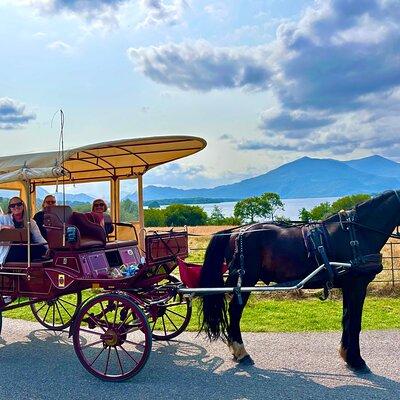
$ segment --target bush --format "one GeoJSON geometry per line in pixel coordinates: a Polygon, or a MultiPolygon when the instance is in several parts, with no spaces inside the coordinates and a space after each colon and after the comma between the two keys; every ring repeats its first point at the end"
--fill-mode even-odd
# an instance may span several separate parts
{"type": "Polygon", "coordinates": [[[182,226],[186,225],[189,226],[206,225],[208,217],[206,212],[201,207],[197,206],[191,206],[180,204],[175,204],[168,206],[165,210],[165,224],[168,226],[182,226]]]}
{"type": "Polygon", "coordinates": [[[149,208],[151,209],[145,209],[144,212],[144,223],[146,227],[156,227],[165,226],[166,222],[165,214],[165,210],[163,209],[149,208]]]}

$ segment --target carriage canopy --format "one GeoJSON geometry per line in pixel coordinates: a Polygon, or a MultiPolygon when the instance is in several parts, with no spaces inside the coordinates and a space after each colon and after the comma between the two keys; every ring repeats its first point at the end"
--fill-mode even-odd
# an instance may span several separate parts
{"type": "Polygon", "coordinates": [[[141,176],[152,168],[193,154],[203,149],[206,145],[206,141],[201,138],[189,136],[159,136],[155,137],[128,139],[106,142],[79,147],[67,150],[63,154],[57,151],[0,157],[0,183],[28,180],[38,185],[55,183],[58,177],[64,174],[65,178],[69,183],[135,177],[141,176]],[[60,167],[64,165],[64,170],[60,167]]]}

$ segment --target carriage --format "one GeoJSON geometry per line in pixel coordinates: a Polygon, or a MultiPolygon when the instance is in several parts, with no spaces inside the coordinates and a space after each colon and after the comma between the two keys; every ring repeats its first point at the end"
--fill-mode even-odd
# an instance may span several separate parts
{"type": "Polygon", "coordinates": [[[101,143],[59,152],[51,152],[4,157],[0,158],[0,189],[17,190],[27,204],[28,214],[33,215],[38,186],[107,181],[110,187],[111,214],[115,227],[113,237],[107,237],[103,228],[89,221],[83,213],[75,212],[67,204],[50,206],[44,208],[44,221],[50,253],[46,259],[31,259],[31,241],[28,228],[0,230],[0,243],[15,246],[27,246],[28,262],[6,262],[0,266],[0,330],[1,326],[1,312],[24,306],[30,306],[34,316],[44,327],[54,330],[69,329],[77,356],[82,364],[90,373],[104,380],[125,380],[138,373],[145,364],[151,351],[152,339],[167,340],[179,335],[188,325],[191,315],[191,299],[177,290],[183,285],[172,273],[177,265],[177,258],[184,259],[188,254],[188,236],[186,230],[146,234],[144,227],[143,196],[143,176],[149,169],[198,152],[206,146],[204,139],[188,136],[163,136],[101,143]],[[120,186],[123,179],[137,179],[138,222],[120,222],[120,186]]]}

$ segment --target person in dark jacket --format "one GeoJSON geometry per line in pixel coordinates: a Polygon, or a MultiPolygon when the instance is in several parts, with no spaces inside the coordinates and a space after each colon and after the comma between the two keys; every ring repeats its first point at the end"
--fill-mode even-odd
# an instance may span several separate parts
{"type": "Polygon", "coordinates": [[[42,210],[36,213],[33,218],[36,222],[40,230],[42,236],[46,239],[47,239],[47,232],[44,226],[44,208],[47,206],[51,206],[56,205],[56,199],[54,195],[48,194],[50,195],[46,195],[42,203],[42,210]]]}

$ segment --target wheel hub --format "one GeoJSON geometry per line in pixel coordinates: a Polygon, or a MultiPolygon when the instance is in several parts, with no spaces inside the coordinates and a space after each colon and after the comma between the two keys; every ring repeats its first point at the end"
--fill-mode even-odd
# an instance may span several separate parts
{"type": "Polygon", "coordinates": [[[117,344],[118,340],[118,335],[116,331],[113,329],[111,328],[107,330],[101,337],[105,345],[110,346],[114,346],[117,344]]]}

